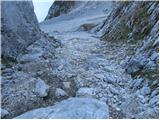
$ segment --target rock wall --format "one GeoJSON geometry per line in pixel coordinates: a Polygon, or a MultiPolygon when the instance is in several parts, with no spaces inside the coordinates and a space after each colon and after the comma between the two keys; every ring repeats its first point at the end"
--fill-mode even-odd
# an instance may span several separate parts
{"type": "MultiPolygon", "coordinates": [[[[159,45],[159,27],[158,29],[159,23],[159,2],[157,1],[130,2],[126,1],[127,2],[114,2],[114,7],[111,13],[107,18],[101,25],[97,31],[102,31],[102,39],[110,42],[119,44],[122,43],[127,45],[129,49],[126,49],[126,59],[121,61],[121,65],[125,68],[127,73],[131,74],[133,79],[129,85],[132,92],[131,94],[134,98],[130,96],[130,98],[126,98],[126,103],[128,102],[125,107],[128,107],[125,112],[129,118],[133,117],[140,118],[144,115],[148,118],[158,118],[158,92],[159,82],[158,84],[159,76],[159,49],[158,51],[159,45]],[[146,109],[140,115],[134,111],[141,111],[140,108],[133,107],[136,106],[133,101],[138,95],[143,95],[144,99],[149,101],[148,103],[146,102],[147,105],[152,107],[147,108],[150,110],[150,115],[146,109]],[[155,108],[153,111],[153,107],[155,108]]],[[[142,106],[137,102],[136,104],[139,106],[142,106]]],[[[137,99],[143,99],[138,97],[137,97],[137,99]]]]}
{"type": "Polygon", "coordinates": [[[50,8],[48,12],[48,14],[46,18],[45,19],[45,20],[50,19],[54,17],[60,16],[60,15],[68,13],[74,5],[75,3],[75,1],[55,1],[50,8]]]}
{"type": "Polygon", "coordinates": [[[158,2],[129,2],[125,1],[127,2],[117,2],[113,3],[114,8],[113,8],[112,12],[108,17],[102,26],[103,27],[103,31],[104,33],[102,37],[104,39],[115,41],[118,40],[127,40],[130,42],[137,42],[137,41],[142,39],[150,33],[153,26],[157,23],[158,19],[158,2]]]}
{"type": "MultiPolygon", "coordinates": [[[[69,96],[65,95],[60,95],[60,97],[55,95],[56,89],[63,84],[60,80],[60,78],[55,75],[52,69],[53,67],[50,63],[57,64],[54,62],[55,54],[55,49],[61,45],[60,41],[56,41],[55,39],[42,32],[39,28],[38,22],[36,17],[34,13],[33,6],[32,2],[28,1],[2,1],[2,44],[2,52],[1,75],[1,109],[2,115],[1,113],[1,118],[11,118],[24,112],[41,106],[46,106],[69,96]]],[[[69,87],[69,94],[72,87],[69,87]]],[[[71,94],[73,92],[73,88],[72,90],[71,94]]]]}
{"type": "Polygon", "coordinates": [[[2,25],[1,23],[2,41],[2,58],[7,58],[15,59],[19,53],[21,53],[24,49],[37,40],[40,39],[41,34],[36,16],[34,13],[34,8],[32,2],[26,1],[2,1],[1,3],[2,7],[1,5],[2,14],[1,19],[2,25]]]}
{"type": "Polygon", "coordinates": [[[130,58],[126,60],[125,68],[126,66],[126,71],[131,74],[132,74],[133,77],[139,76],[143,77],[147,79],[157,79],[158,81],[158,60],[159,56],[158,52],[158,43],[159,33],[158,35],[159,16],[158,18],[159,13],[158,9],[159,7],[158,2],[122,2],[118,3],[114,3],[117,4],[108,18],[105,22],[102,27],[103,31],[103,35],[101,39],[113,42],[121,42],[126,43],[130,46],[134,46],[129,48],[131,49],[126,55],[130,58]],[[150,73],[148,76],[146,74],[150,73]]]}

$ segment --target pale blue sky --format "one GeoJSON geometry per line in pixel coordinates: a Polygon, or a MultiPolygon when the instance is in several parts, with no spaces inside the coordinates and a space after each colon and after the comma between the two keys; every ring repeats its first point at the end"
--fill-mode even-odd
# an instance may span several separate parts
{"type": "Polygon", "coordinates": [[[31,0],[33,1],[34,9],[35,12],[38,20],[40,22],[42,22],[47,15],[48,11],[52,4],[53,4],[54,0],[31,0]]]}

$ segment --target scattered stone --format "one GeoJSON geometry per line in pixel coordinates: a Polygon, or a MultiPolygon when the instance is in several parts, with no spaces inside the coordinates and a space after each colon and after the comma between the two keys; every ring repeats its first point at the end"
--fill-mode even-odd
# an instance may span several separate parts
{"type": "Polygon", "coordinates": [[[56,88],[56,92],[55,93],[56,97],[60,98],[61,97],[68,96],[68,94],[63,90],[59,88],[56,88]]]}
{"type": "Polygon", "coordinates": [[[153,80],[152,85],[154,86],[160,84],[158,82],[160,81],[157,80],[153,80]]]}
{"type": "Polygon", "coordinates": [[[39,94],[38,95],[41,97],[44,97],[48,95],[49,89],[49,87],[43,80],[39,79],[36,81],[35,90],[35,92],[39,94]]]}
{"type": "Polygon", "coordinates": [[[63,64],[59,66],[58,69],[60,72],[63,68],[63,64]]]}
{"type": "Polygon", "coordinates": [[[67,89],[71,88],[71,82],[63,82],[63,85],[65,89],[67,89]]]}
{"type": "Polygon", "coordinates": [[[117,95],[120,94],[120,91],[117,91],[119,90],[113,87],[110,87],[111,94],[112,93],[117,95]]]}
{"type": "Polygon", "coordinates": [[[76,96],[81,97],[95,97],[96,93],[96,89],[94,88],[89,88],[85,87],[87,88],[81,88],[77,91],[76,96]]]}
{"type": "Polygon", "coordinates": [[[142,86],[143,79],[141,77],[140,79],[136,79],[134,80],[135,82],[133,86],[135,89],[140,88],[138,87],[142,86]]]}
{"type": "Polygon", "coordinates": [[[82,24],[78,30],[87,31],[88,31],[95,27],[97,25],[93,24],[83,24],[83,26],[82,24]]]}
{"type": "Polygon", "coordinates": [[[149,69],[155,69],[157,66],[154,61],[149,61],[146,65],[145,67],[149,69]]]}
{"type": "Polygon", "coordinates": [[[157,95],[159,91],[157,90],[159,89],[155,89],[151,94],[151,98],[155,96],[156,96],[156,93],[157,95]]]}
{"type": "Polygon", "coordinates": [[[141,89],[141,93],[142,95],[146,95],[150,94],[151,90],[149,87],[145,86],[141,89]]]}
{"type": "Polygon", "coordinates": [[[69,78],[76,77],[76,75],[74,74],[69,74],[68,72],[67,77],[69,78]]]}
{"type": "Polygon", "coordinates": [[[157,103],[158,103],[159,99],[159,98],[160,97],[156,96],[152,98],[151,98],[149,102],[150,105],[152,106],[157,103]]]}
{"type": "Polygon", "coordinates": [[[130,62],[128,64],[126,69],[127,73],[132,74],[133,74],[141,70],[143,66],[142,66],[138,60],[134,59],[130,60],[130,62]]]}
{"type": "Polygon", "coordinates": [[[102,80],[106,77],[104,75],[99,73],[100,74],[95,74],[95,77],[101,80],[102,80]]]}
{"type": "Polygon", "coordinates": [[[1,65],[1,70],[4,70],[6,67],[6,65],[2,64],[1,65]]]}
{"type": "Polygon", "coordinates": [[[13,73],[14,72],[13,69],[9,68],[5,68],[7,69],[3,70],[3,73],[13,73]]]}
{"type": "Polygon", "coordinates": [[[159,54],[158,53],[154,51],[154,53],[152,54],[150,58],[152,59],[150,60],[154,60],[158,58],[159,56],[159,54]]]}

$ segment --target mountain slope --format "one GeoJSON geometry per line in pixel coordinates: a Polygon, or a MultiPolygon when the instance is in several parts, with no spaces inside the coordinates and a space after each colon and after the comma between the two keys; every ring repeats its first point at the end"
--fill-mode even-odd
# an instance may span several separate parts
{"type": "Polygon", "coordinates": [[[145,101],[142,105],[146,104],[146,105],[150,111],[150,114],[148,113],[149,111],[145,109],[141,111],[144,111],[140,114],[135,112],[141,110],[141,104],[137,102],[136,104],[140,107],[138,108],[134,107],[132,97],[130,98],[128,97],[125,101],[129,103],[123,106],[128,108],[124,109],[125,113],[126,111],[128,117],[136,116],[136,118],[143,118],[144,115],[147,118],[158,118],[158,104],[159,73],[159,69],[158,71],[159,65],[159,28],[158,29],[159,23],[159,1],[150,1],[142,2],[138,2],[119,2],[115,3],[115,7],[110,15],[106,19],[103,24],[99,27],[98,31],[102,32],[102,39],[108,41],[112,43],[122,44],[126,44],[128,47],[125,52],[125,56],[119,61],[126,70],[127,73],[131,74],[133,81],[130,82],[130,86],[131,92],[130,94],[138,99],[143,99],[136,96],[142,95],[145,101]],[[152,102],[154,98],[154,103],[152,102]]]}
{"type": "MultiPolygon", "coordinates": [[[[82,1],[84,2],[75,1],[73,8],[66,14],[62,14],[56,17],[54,17],[45,21],[40,24],[42,30],[45,31],[50,32],[49,30],[55,31],[59,32],[63,30],[63,32],[68,31],[74,31],[83,29],[85,23],[87,27],[88,25],[90,29],[94,27],[98,24],[105,18],[106,14],[110,11],[112,3],[110,2],[102,2],[82,1]]],[[[54,10],[51,11],[54,12],[54,10]]],[[[51,7],[52,9],[52,6],[51,7]]],[[[61,7],[60,8],[61,10],[61,7]]]]}
{"type": "Polygon", "coordinates": [[[40,23],[41,33],[42,34],[41,39],[39,39],[27,47],[25,51],[16,57],[17,63],[10,65],[3,64],[2,73],[2,107],[3,115],[7,118],[81,118],[109,118],[113,119],[122,118],[138,118],[149,119],[158,118],[159,104],[158,62],[159,58],[158,43],[158,36],[159,38],[158,28],[159,18],[156,16],[159,14],[158,7],[159,7],[158,2],[154,1],[150,2],[146,1],[141,2],[135,1],[118,2],[104,1],[76,1],[68,8],[64,1],[57,2],[53,4],[50,9],[48,14],[49,18],[40,23]],[[59,15],[53,15],[51,14],[58,10],[59,15]]]}

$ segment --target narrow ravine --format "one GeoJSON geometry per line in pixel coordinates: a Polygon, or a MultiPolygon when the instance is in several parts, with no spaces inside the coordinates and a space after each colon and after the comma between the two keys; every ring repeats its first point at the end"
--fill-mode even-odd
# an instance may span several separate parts
{"type": "Polygon", "coordinates": [[[3,2],[3,8],[4,12],[2,24],[3,48],[3,56],[1,68],[2,74],[1,86],[2,92],[2,106],[0,109],[2,118],[10,118],[31,119],[35,118],[56,119],[60,118],[63,119],[69,118],[70,119],[99,119],[150,118],[158,118],[159,110],[159,84],[158,80],[159,76],[158,69],[159,62],[158,39],[159,35],[158,30],[159,19],[158,18],[158,12],[159,2],[135,2],[95,1],[55,1],[50,8],[44,21],[39,24],[34,13],[34,9],[31,2],[17,2],[13,3],[13,8],[6,10],[7,6],[12,6],[12,2],[3,2]],[[15,14],[13,20],[17,21],[13,28],[13,23],[8,14],[8,10],[11,11],[13,10],[15,14]],[[23,5],[27,11],[31,10],[32,16],[28,18],[28,12],[21,11],[23,5]],[[22,21],[18,23],[19,19],[15,16],[21,16],[22,21]]]}

